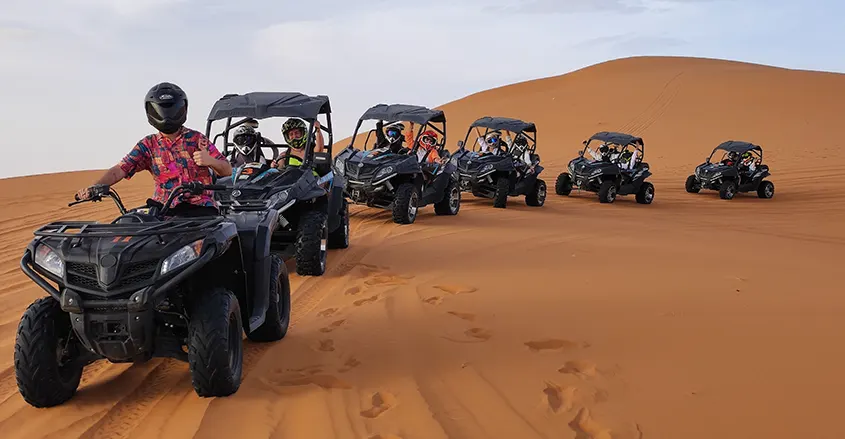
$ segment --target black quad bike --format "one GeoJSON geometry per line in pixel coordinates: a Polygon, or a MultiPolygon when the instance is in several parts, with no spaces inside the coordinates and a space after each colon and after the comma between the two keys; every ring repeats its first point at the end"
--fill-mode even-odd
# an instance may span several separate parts
{"type": "Polygon", "coordinates": [[[277,226],[275,211],[245,212],[188,218],[171,217],[168,213],[174,199],[187,193],[197,195],[206,190],[222,190],[221,186],[190,183],[177,187],[162,208],[152,207],[126,210],[118,194],[106,186],[95,186],[91,202],[110,196],[122,214],[110,223],[82,221],[56,221],[34,231],[35,239],[27,246],[20,264],[22,271],[49,294],[28,306],[19,323],[15,344],[14,363],[18,388],[25,401],[34,407],[50,407],[69,401],[77,390],[84,366],[102,359],[115,363],[141,363],[155,357],[174,358],[189,363],[194,390],[201,397],[227,396],[236,392],[241,384],[244,331],[250,340],[262,342],[277,341],[285,336],[290,322],[290,288],[287,270],[281,258],[270,253],[270,237],[277,226]]]}
{"type": "Polygon", "coordinates": [[[516,119],[500,117],[482,117],[471,124],[464,140],[458,142],[458,149],[450,160],[458,167],[460,178],[460,187],[462,192],[469,192],[478,197],[492,199],[495,208],[505,208],[509,196],[525,196],[525,201],[528,206],[540,207],[544,205],[547,191],[545,182],[539,176],[543,169],[540,165],[540,157],[536,153],[536,124],[516,119]],[[480,146],[477,141],[471,151],[465,146],[474,127],[480,142],[493,132],[503,137],[503,131],[514,139],[510,147],[501,140],[499,148],[488,152],[480,152],[480,146]],[[531,165],[525,162],[530,161],[531,165]]]}
{"type": "Polygon", "coordinates": [[[695,173],[687,178],[685,185],[686,192],[697,193],[702,189],[714,190],[719,191],[720,198],[728,200],[733,199],[737,193],[756,192],[759,198],[769,199],[774,196],[774,186],[772,182],[764,179],[770,175],[768,166],[762,164],[763,152],[760,146],[741,141],[726,141],[716,147],[707,158],[705,162],[695,168],[695,173]],[[721,160],[713,162],[713,158],[717,151],[722,151],[721,160]]]}
{"type": "Polygon", "coordinates": [[[556,180],[555,190],[558,195],[568,196],[574,188],[596,193],[601,203],[613,203],[618,195],[626,195],[635,194],[636,202],[642,204],[652,204],[655,191],[652,183],[645,181],[651,174],[648,163],[644,162],[644,143],[642,138],[623,133],[613,132],[599,132],[583,142],[585,149],[578,151],[579,157],[568,163],[568,172],[561,173],[556,180]],[[597,154],[589,146],[592,141],[602,142],[597,154]],[[592,160],[584,156],[588,152],[593,156],[592,160]]]}
{"type": "Polygon", "coordinates": [[[419,208],[433,203],[436,215],[458,215],[461,198],[457,168],[453,163],[426,163],[430,150],[423,153],[418,143],[424,131],[429,130],[439,134],[441,138],[436,146],[439,157],[449,157],[449,152],[445,149],[446,135],[446,119],[443,111],[429,109],[425,107],[400,104],[379,104],[368,109],[359,119],[350,144],[338,154],[335,160],[336,171],[347,178],[345,194],[353,203],[391,210],[394,222],[400,224],[410,224],[415,221],[419,208]],[[381,134],[376,132],[385,123],[389,123],[386,127],[403,122],[411,122],[421,126],[412,145],[408,145],[399,153],[386,152],[373,156],[367,146],[373,134],[378,139],[381,134]],[[376,128],[369,131],[364,142],[363,151],[354,147],[355,140],[363,122],[377,120],[376,128]]]}
{"type": "Polygon", "coordinates": [[[277,212],[278,226],[272,235],[272,249],[286,259],[294,256],[296,263],[296,273],[305,276],[321,276],[326,272],[328,248],[348,248],[350,237],[349,214],[348,204],[343,195],[346,181],[342,173],[333,172],[331,157],[333,139],[330,102],[327,96],[308,96],[300,93],[282,92],[253,92],[242,95],[230,94],[218,100],[210,111],[206,131],[209,137],[213,121],[225,119],[226,124],[222,132],[215,135],[214,142],[220,137],[226,140],[223,153],[229,155],[234,144],[229,141],[229,133],[236,127],[249,121],[270,118],[301,118],[309,124],[303,157],[294,157],[289,145],[260,143],[261,154],[271,153],[271,158],[262,162],[248,162],[233,169],[232,175],[215,182],[227,186],[228,191],[215,193],[218,201],[238,211],[258,210],[272,208],[277,212]],[[319,115],[326,115],[318,128],[328,133],[328,143],[324,152],[315,152],[316,124],[319,115]],[[287,163],[283,169],[271,168],[269,164],[274,159],[287,163]]]}

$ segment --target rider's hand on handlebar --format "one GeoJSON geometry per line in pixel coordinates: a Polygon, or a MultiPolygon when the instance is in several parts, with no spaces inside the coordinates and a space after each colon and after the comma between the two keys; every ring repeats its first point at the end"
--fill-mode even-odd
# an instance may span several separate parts
{"type": "Polygon", "coordinates": [[[75,200],[78,201],[83,201],[89,199],[91,195],[91,187],[85,187],[87,188],[80,189],[75,195],[75,200]]]}

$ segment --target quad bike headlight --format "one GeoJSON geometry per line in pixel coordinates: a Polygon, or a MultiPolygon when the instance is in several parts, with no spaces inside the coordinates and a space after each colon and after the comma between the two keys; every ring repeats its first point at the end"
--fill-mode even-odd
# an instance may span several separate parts
{"type": "Polygon", "coordinates": [[[203,240],[200,239],[179,249],[163,261],[161,268],[161,276],[174,271],[198,258],[202,248],[203,240]]]}
{"type": "Polygon", "coordinates": [[[34,262],[41,267],[58,277],[62,277],[64,273],[65,265],[63,260],[59,257],[57,253],[45,245],[39,244],[36,249],[34,257],[34,262]]]}
{"type": "Polygon", "coordinates": [[[394,174],[394,170],[393,166],[388,166],[379,170],[373,178],[373,182],[376,184],[381,183],[382,181],[392,177],[394,174]]]}

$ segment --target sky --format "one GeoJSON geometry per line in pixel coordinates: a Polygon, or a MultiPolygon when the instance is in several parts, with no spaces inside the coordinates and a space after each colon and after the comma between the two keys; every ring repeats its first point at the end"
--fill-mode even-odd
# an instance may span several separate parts
{"type": "MultiPolygon", "coordinates": [[[[330,96],[336,141],[352,134],[358,117],[370,106],[380,103],[406,103],[433,107],[479,91],[516,82],[558,75],[615,58],[645,55],[691,56],[728,59],[800,69],[845,72],[844,1],[838,0],[316,0],[3,0],[0,9],[0,145],[7,158],[0,170],[0,178],[84,169],[104,169],[118,162],[137,141],[153,131],[143,112],[143,97],[152,85],[166,80],[182,86],[190,100],[187,126],[205,132],[205,119],[213,103],[224,94],[257,91],[292,91],[330,96]]],[[[281,140],[278,132],[263,132],[273,140],[281,140]]]]}

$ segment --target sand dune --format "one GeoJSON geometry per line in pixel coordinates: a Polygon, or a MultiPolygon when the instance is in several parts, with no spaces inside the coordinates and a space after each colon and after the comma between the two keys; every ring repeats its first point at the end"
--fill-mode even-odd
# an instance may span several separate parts
{"type": "MultiPolygon", "coordinates": [[[[0,300],[0,437],[171,438],[202,437],[343,438],[576,438],[580,439],[843,438],[845,425],[835,420],[845,405],[845,344],[845,300],[839,272],[845,248],[845,207],[839,187],[845,176],[845,145],[836,133],[845,94],[845,76],[711,60],[679,58],[636,58],[609,62],[562,76],[486,91],[446,105],[451,148],[463,136],[468,122],[484,114],[519,117],[538,123],[539,147],[550,185],[580,147],[580,141],[599,130],[627,130],[644,137],[656,191],[655,203],[645,207],[624,196],[611,205],[599,204],[592,193],[548,198],[545,208],[530,208],[513,198],[506,210],[492,209],[490,201],[466,197],[458,217],[436,217],[428,207],[411,227],[394,225],[387,211],[352,207],[352,246],[331,253],[326,276],[306,279],[293,275],[293,326],[285,341],[269,345],[246,344],[244,385],[230,398],[200,399],[192,392],[187,364],[158,359],[139,365],[114,365],[103,361],[89,367],[78,395],[66,405],[43,411],[27,406],[16,391],[12,361],[15,330],[24,307],[43,293],[20,273],[18,261],[34,227],[57,218],[109,218],[114,211],[111,205],[64,207],[75,189],[90,182],[94,173],[38,176],[0,181],[0,300]],[[685,194],[683,180],[717,143],[732,138],[761,143],[777,190],[772,201],[745,195],[728,202],[712,192],[685,194]]],[[[148,195],[150,180],[141,177],[116,187],[128,204],[140,204],[148,195]]]]}

